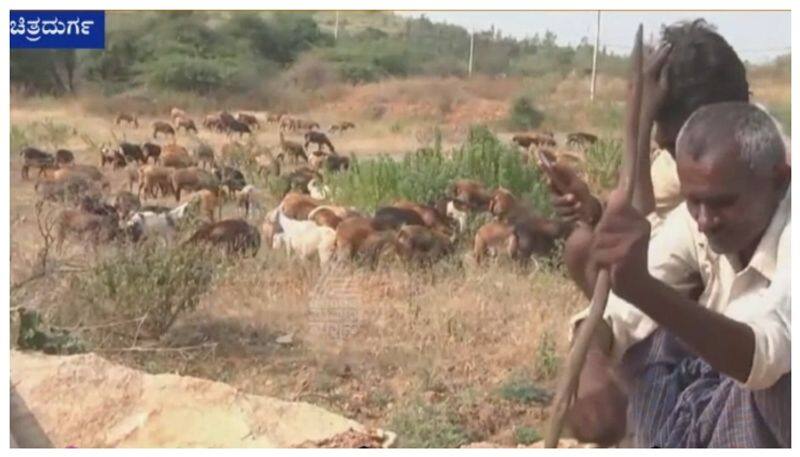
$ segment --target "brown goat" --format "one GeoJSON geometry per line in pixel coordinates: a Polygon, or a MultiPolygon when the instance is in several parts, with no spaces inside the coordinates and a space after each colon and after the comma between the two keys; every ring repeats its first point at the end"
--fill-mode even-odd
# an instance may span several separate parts
{"type": "Polygon", "coordinates": [[[422,264],[429,264],[438,260],[444,256],[452,252],[453,247],[447,235],[442,233],[437,230],[422,226],[414,225],[407,225],[400,228],[396,236],[395,243],[398,255],[403,259],[407,261],[415,260],[422,264]]]}
{"type": "Polygon", "coordinates": [[[261,244],[261,236],[257,228],[240,219],[229,219],[213,223],[207,224],[201,227],[187,240],[185,244],[207,244],[219,247],[223,247],[228,255],[245,255],[249,250],[254,258],[257,254],[261,244]]]}
{"type": "Polygon", "coordinates": [[[119,228],[115,219],[107,216],[95,214],[76,209],[66,209],[59,214],[56,224],[57,229],[56,236],[56,248],[60,253],[67,234],[73,234],[79,238],[92,240],[92,247],[101,242],[106,242],[115,238],[118,233],[119,228]]]}
{"type": "Polygon", "coordinates": [[[153,165],[146,165],[139,168],[138,172],[139,180],[138,197],[141,198],[148,196],[152,198],[156,198],[160,189],[162,196],[171,195],[175,193],[172,181],[172,169],[163,166],[153,165]]]}
{"type": "Polygon", "coordinates": [[[175,136],[175,131],[173,127],[169,123],[162,121],[154,121],[152,125],[153,129],[153,138],[156,138],[158,133],[161,133],[166,136],[167,134],[175,136]]]}
{"type": "Polygon", "coordinates": [[[123,113],[119,113],[115,119],[115,124],[120,126],[123,121],[132,124],[137,128],[139,127],[138,119],[135,114],[123,113]]]}
{"type": "Polygon", "coordinates": [[[170,144],[163,146],[161,156],[161,164],[166,167],[177,168],[184,168],[196,165],[196,161],[189,153],[185,147],[173,144],[170,144]]]}
{"type": "Polygon", "coordinates": [[[473,254],[475,260],[479,265],[483,257],[488,253],[497,255],[504,250],[510,257],[514,257],[513,251],[516,247],[516,240],[514,240],[514,234],[513,227],[506,223],[498,221],[490,221],[479,228],[475,235],[473,247],[473,254]]]}
{"type": "Polygon", "coordinates": [[[353,217],[342,221],[337,228],[335,246],[336,255],[339,260],[354,259],[359,256],[365,258],[369,264],[374,266],[378,259],[390,252],[394,253],[395,232],[393,230],[379,231],[374,228],[372,218],[362,217],[353,217]]]}
{"type": "Polygon", "coordinates": [[[176,169],[172,172],[172,184],[175,195],[176,201],[180,201],[181,192],[184,190],[194,191],[204,189],[212,191],[216,194],[219,190],[219,182],[214,175],[205,170],[195,167],[190,167],[186,168],[176,169]]]}
{"type": "Polygon", "coordinates": [[[191,130],[196,134],[197,133],[197,129],[193,120],[185,117],[178,117],[173,120],[175,125],[175,130],[178,131],[182,128],[187,132],[191,130]]]}
{"type": "Polygon", "coordinates": [[[488,204],[491,199],[491,195],[483,184],[477,181],[463,179],[454,181],[449,187],[448,193],[451,198],[463,204],[466,204],[471,210],[478,211],[484,211],[488,209],[488,204]]]}

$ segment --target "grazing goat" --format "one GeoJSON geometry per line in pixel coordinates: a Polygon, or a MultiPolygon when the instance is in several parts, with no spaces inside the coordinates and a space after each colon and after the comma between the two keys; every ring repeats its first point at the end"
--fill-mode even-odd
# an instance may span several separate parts
{"type": "Polygon", "coordinates": [[[429,264],[434,262],[446,255],[452,252],[452,245],[448,236],[436,230],[421,226],[415,225],[407,225],[400,228],[396,236],[395,244],[398,255],[403,259],[407,261],[417,260],[421,264],[429,264]]]}
{"type": "Polygon", "coordinates": [[[281,170],[281,165],[280,163],[283,158],[283,153],[279,154],[277,158],[273,158],[271,153],[258,155],[255,159],[258,169],[258,174],[262,176],[266,174],[267,176],[272,175],[277,177],[280,176],[281,170]]]}
{"type": "Polygon", "coordinates": [[[302,259],[308,259],[317,253],[321,265],[327,264],[333,256],[336,239],[336,230],[326,226],[319,226],[311,221],[292,220],[279,211],[278,216],[278,224],[283,232],[273,235],[273,249],[278,249],[283,244],[288,254],[295,253],[302,259]]]}
{"type": "Polygon", "coordinates": [[[117,237],[119,228],[117,223],[117,219],[103,215],[95,214],[78,209],[65,209],[58,215],[56,223],[56,247],[59,252],[62,252],[63,242],[69,233],[80,239],[88,239],[92,241],[93,248],[97,243],[110,241],[117,237]]]}
{"type": "Polygon", "coordinates": [[[522,204],[507,190],[500,188],[494,193],[489,206],[490,212],[500,221],[511,227],[513,234],[513,243],[511,249],[512,257],[525,266],[532,255],[543,256],[550,255],[555,248],[556,240],[565,237],[571,229],[572,225],[558,221],[547,219],[537,215],[535,211],[522,204]]]}
{"type": "Polygon", "coordinates": [[[175,134],[175,130],[169,123],[162,121],[154,121],[152,125],[153,129],[153,139],[157,138],[157,134],[160,133],[165,136],[168,134],[174,138],[175,134]]]}
{"type": "Polygon", "coordinates": [[[178,117],[174,119],[175,129],[178,132],[182,127],[187,134],[190,130],[197,134],[198,132],[196,126],[193,120],[185,117],[178,117]]]}
{"type": "Polygon", "coordinates": [[[306,162],[308,162],[308,158],[305,151],[304,146],[300,144],[292,141],[287,140],[286,141],[282,130],[279,133],[279,142],[281,150],[290,158],[295,162],[298,162],[300,157],[306,162]]]}
{"type": "Polygon", "coordinates": [[[175,169],[172,173],[171,179],[176,201],[180,201],[181,192],[184,190],[194,191],[202,189],[210,190],[217,194],[219,187],[219,180],[212,174],[207,171],[194,167],[175,169]]]}
{"type": "Polygon", "coordinates": [[[53,155],[44,151],[31,147],[25,147],[19,153],[23,160],[21,172],[23,179],[29,179],[29,169],[32,167],[39,168],[39,175],[41,176],[47,168],[53,167],[55,163],[55,159],[53,155]]]}
{"type": "Polygon", "coordinates": [[[116,194],[113,205],[120,219],[123,220],[127,219],[130,214],[139,210],[141,206],[140,199],[135,195],[127,191],[121,191],[116,194]]]}
{"type": "Polygon", "coordinates": [[[137,129],[139,126],[138,119],[136,115],[131,114],[127,113],[119,113],[115,119],[115,125],[121,125],[123,120],[129,124],[133,124],[137,129]]]}
{"type": "Polygon", "coordinates": [[[210,167],[214,167],[216,164],[215,160],[214,151],[212,147],[208,143],[202,142],[194,149],[194,157],[204,169],[207,165],[210,167]]]}
{"type": "Polygon", "coordinates": [[[142,147],[144,152],[145,164],[152,158],[154,163],[158,163],[161,155],[162,149],[160,145],[149,142],[145,142],[142,147]]]}
{"type": "Polygon", "coordinates": [[[257,254],[261,243],[261,237],[257,228],[240,219],[230,219],[208,224],[199,228],[184,244],[209,244],[214,246],[223,247],[228,255],[245,254],[249,251],[254,258],[257,254]]]}
{"type": "Polygon", "coordinates": [[[333,145],[325,133],[317,131],[307,131],[304,136],[305,140],[304,149],[308,149],[309,143],[316,143],[320,152],[323,146],[327,147],[331,153],[335,153],[335,149],[333,145]]]}
{"type": "Polygon", "coordinates": [[[251,128],[255,129],[259,129],[260,125],[258,120],[255,115],[250,114],[246,113],[238,113],[236,120],[247,125],[251,128]]]}
{"type": "Polygon", "coordinates": [[[139,180],[138,195],[139,199],[148,196],[152,198],[157,198],[159,189],[162,196],[173,195],[175,192],[172,181],[172,169],[163,166],[153,165],[146,165],[138,169],[139,180]]]}
{"type": "Polygon", "coordinates": [[[298,191],[304,193],[308,193],[308,185],[312,179],[322,180],[322,176],[317,172],[308,168],[303,167],[295,170],[286,176],[287,183],[287,187],[284,194],[293,191],[298,191]]]}
{"type": "Polygon", "coordinates": [[[329,131],[333,133],[334,132],[344,132],[349,129],[354,128],[355,128],[355,124],[351,122],[347,121],[345,121],[338,124],[334,124],[330,127],[329,131]]]}
{"type": "Polygon", "coordinates": [[[449,197],[465,205],[472,211],[483,211],[487,210],[491,195],[482,183],[472,180],[467,180],[463,179],[454,181],[449,187],[448,194],[449,197]]]}
{"type": "Polygon", "coordinates": [[[46,170],[46,175],[51,178],[57,180],[61,179],[64,177],[75,175],[81,175],[90,180],[95,182],[100,185],[102,189],[106,189],[110,188],[110,183],[98,168],[90,165],[80,164],[74,164],[68,167],[52,170],[46,170]]]}
{"type": "Polygon", "coordinates": [[[597,142],[598,138],[596,135],[591,134],[583,132],[575,132],[567,134],[567,145],[570,147],[583,147],[587,145],[591,145],[597,142]]]}
{"type": "Polygon", "coordinates": [[[176,107],[173,107],[170,112],[170,119],[174,120],[179,117],[186,118],[188,118],[186,112],[176,107]]]}
{"type": "Polygon", "coordinates": [[[37,193],[42,200],[66,202],[69,201],[78,201],[78,199],[86,195],[100,195],[101,191],[94,181],[83,174],[77,173],[62,174],[57,177],[46,177],[37,181],[34,188],[37,193]]]}
{"type": "Polygon", "coordinates": [[[468,206],[459,201],[450,199],[446,204],[446,215],[457,222],[458,230],[459,233],[463,233],[466,229],[468,216],[468,206]]]}
{"type": "Polygon", "coordinates": [[[341,215],[337,213],[335,208],[328,206],[318,206],[311,211],[308,215],[308,220],[312,221],[317,225],[330,227],[328,228],[336,229],[343,219],[341,215]]]}
{"type": "Polygon", "coordinates": [[[247,184],[246,180],[242,172],[235,168],[227,166],[220,167],[213,168],[213,173],[221,185],[227,189],[229,194],[232,194],[243,189],[247,184]]]}
{"type": "Polygon", "coordinates": [[[557,145],[553,138],[544,135],[536,134],[521,134],[519,135],[515,135],[512,137],[512,141],[521,147],[528,149],[531,145],[540,146],[549,146],[553,147],[557,145]]]}
{"type": "Polygon", "coordinates": [[[249,217],[251,207],[258,206],[258,190],[255,186],[248,184],[239,191],[235,192],[237,207],[244,210],[245,218],[249,217]]]}
{"type": "Polygon", "coordinates": [[[252,132],[249,126],[244,123],[234,119],[233,121],[229,123],[227,127],[229,136],[237,132],[240,136],[241,139],[245,133],[246,133],[252,136],[252,132]]]}
{"type": "Polygon", "coordinates": [[[125,225],[125,229],[132,241],[137,242],[146,239],[160,237],[170,244],[174,239],[177,232],[178,224],[189,215],[191,210],[196,204],[193,202],[188,202],[173,209],[162,207],[155,208],[155,210],[147,209],[133,213],[127,221],[125,225]]]}
{"type": "Polygon", "coordinates": [[[390,206],[388,207],[382,207],[377,209],[372,220],[372,228],[379,231],[386,230],[396,230],[405,225],[415,225],[424,226],[425,223],[422,217],[414,210],[390,206]]]}
{"type": "Polygon", "coordinates": [[[406,209],[416,212],[420,217],[426,227],[436,230],[449,236],[451,236],[453,231],[451,225],[455,222],[448,220],[446,215],[440,213],[433,207],[412,202],[405,200],[400,200],[395,202],[392,206],[398,208],[406,209]]]}
{"type": "Polygon", "coordinates": [[[219,115],[207,115],[203,121],[203,126],[210,130],[220,132],[224,130],[224,125],[219,115]]]}
{"type": "Polygon", "coordinates": [[[100,159],[101,168],[104,168],[106,164],[112,164],[113,169],[117,169],[125,167],[127,163],[125,157],[119,148],[113,148],[113,147],[104,145],[100,149],[100,159]]]}
{"type": "Polygon", "coordinates": [[[309,215],[313,209],[323,204],[322,201],[314,199],[307,195],[296,192],[288,192],[283,198],[279,206],[280,211],[288,217],[297,220],[307,220],[309,215]]]}
{"type": "Polygon", "coordinates": [[[514,250],[516,246],[516,241],[514,238],[514,230],[512,226],[506,223],[498,221],[490,221],[479,228],[475,235],[473,247],[473,256],[478,265],[486,254],[495,255],[505,251],[509,257],[514,257],[514,250]]]}
{"type": "Polygon", "coordinates": [[[71,151],[64,149],[57,149],[55,156],[55,162],[56,166],[68,165],[74,163],[75,157],[74,159],[74,155],[71,151]]]}
{"type": "Polygon", "coordinates": [[[169,144],[162,147],[161,164],[166,167],[176,168],[184,168],[194,166],[196,165],[196,161],[188,152],[185,147],[174,144],[169,144]]]}
{"type": "Polygon", "coordinates": [[[307,186],[308,192],[311,197],[318,200],[322,200],[328,198],[330,194],[330,188],[326,185],[315,178],[314,178],[309,181],[307,186]]]}
{"type": "Polygon", "coordinates": [[[124,229],[133,242],[137,242],[158,237],[163,239],[169,244],[171,244],[176,233],[175,223],[169,213],[158,213],[146,211],[134,212],[124,225],[124,229]]]}
{"type": "Polygon", "coordinates": [[[354,259],[361,255],[373,267],[380,258],[389,253],[394,253],[395,232],[391,230],[380,231],[376,229],[372,219],[364,217],[353,217],[342,221],[337,227],[335,249],[336,255],[338,260],[354,259]]]}
{"type": "Polygon", "coordinates": [[[144,153],[140,145],[130,143],[126,142],[119,143],[119,149],[125,158],[127,162],[137,161],[140,165],[146,162],[146,158],[144,153]]]}

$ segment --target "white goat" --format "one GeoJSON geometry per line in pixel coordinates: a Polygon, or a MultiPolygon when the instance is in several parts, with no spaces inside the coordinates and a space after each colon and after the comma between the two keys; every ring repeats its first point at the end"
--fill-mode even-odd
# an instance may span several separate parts
{"type": "Polygon", "coordinates": [[[455,205],[454,200],[447,201],[446,211],[446,215],[451,218],[457,221],[459,229],[459,233],[463,233],[466,228],[468,213],[465,211],[459,210],[455,205]]]}
{"type": "Polygon", "coordinates": [[[176,230],[174,221],[170,213],[158,213],[147,211],[142,212],[135,212],[128,220],[125,227],[127,231],[131,234],[133,241],[138,241],[151,238],[160,237],[170,244],[174,238],[176,230]]]}
{"type": "Polygon", "coordinates": [[[293,252],[303,259],[309,259],[316,253],[319,257],[321,266],[327,264],[333,256],[336,234],[335,230],[325,226],[318,226],[312,221],[302,221],[289,218],[279,211],[277,215],[282,232],[273,236],[273,250],[284,246],[288,254],[293,252]]]}
{"type": "Polygon", "coordinates": [[[162,213],[158,213],[151,211],[142,211],[132,213],[125,226],[135,241],[156,237],[160,237],[171,244],[177,231],[177,223],[189,215],[196,203],[193,201],[189,201],[167,212],[162,213]]]}
{"type": "Polygon", "coordinates": [[[315,199],[319,200],[323,200],[328,198],[330,194],[330,190],[328,186],[322,183],[318,182],[316,178],[312,178],[309,182],[307,186],[308,191],[310,196],[315,199]]]}

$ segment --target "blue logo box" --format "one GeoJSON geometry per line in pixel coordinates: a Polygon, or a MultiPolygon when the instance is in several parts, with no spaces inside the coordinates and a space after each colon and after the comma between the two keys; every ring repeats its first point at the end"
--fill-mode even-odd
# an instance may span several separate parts
{"type": "Polygon", "coordinates": [[[62,49],[105,49],[105,11],[31,11],[11,10],[10,15],[10,45],[12,49],[33,48],[62,49]]]}

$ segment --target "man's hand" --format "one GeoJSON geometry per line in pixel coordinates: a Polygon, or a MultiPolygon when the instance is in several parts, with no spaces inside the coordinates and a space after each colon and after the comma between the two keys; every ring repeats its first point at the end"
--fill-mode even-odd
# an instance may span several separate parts
{"type": "Polygon", "coordinates": [[[607,207],[595,230],[590,257],[590,263],[609,270],[612,289],[616,295],[634,304],[647,296],[647,288],[651,278],[648,268],[648,245],[650,237],[650,225],[645,218],[628,203],[622,190],[617,188],[610,196],[607,207]]]}
{"type": "Polygon", "coordinates": [[[612,365],[610,359],[599,350],[591,350],[587,355],[586,363],[580,375],[579,386],[576,400],[567,413],[566,417],[569,428],[577,439],[584,442],[593,442],[605,447],[616,444],[624,437],[626,430],[627,399],[620,385],[612,373],[612,365]]]}
{"type": "MultiPolygon", "coordinates": [[[[650,122],[663,106],[664,102],[668,93],[668,83],[666,62],[671,50],[671,44],[667,43],[660,47],[654,52],[647,57],[644,63],[643,78],[643,92],[642,117],[650,122]]],[[[639,126],[647,128],[652,126],[639,126]]]]}
{"type": "Polygon", "coordinates": [[[549,169],[547,173],[549,185],[551,192],[551,202],[558,216],[568,222],[582,221],[593,226],[599,220],[602,210],[600,203],[591,193],[587,184],[567,165],[555,162],[549,169]]]}

